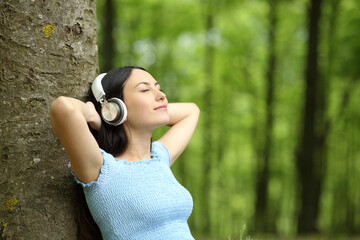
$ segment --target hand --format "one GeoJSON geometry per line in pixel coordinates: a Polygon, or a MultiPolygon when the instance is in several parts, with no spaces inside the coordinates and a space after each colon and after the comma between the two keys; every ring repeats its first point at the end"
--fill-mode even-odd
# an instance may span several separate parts
{"type": "Polygon", "coordinates": [[[97,112],[95,108],[93,103],[91,102],[87,102],[85,103],[88,109],[88,114],[86,118],[87,121],[91,128],[97,131],[99,131],[101,127],[101,118],[99,114],[97,112]]]}

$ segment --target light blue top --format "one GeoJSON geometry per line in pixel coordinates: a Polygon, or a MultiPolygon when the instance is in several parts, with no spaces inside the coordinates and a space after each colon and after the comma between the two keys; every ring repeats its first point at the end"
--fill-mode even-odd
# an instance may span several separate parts
{"type": "Polygon", "coordinates": [[[116,240],[120,239],[133,240],[187,240],[194,239],[191,234],[187,222],[188,218],[192,212],[193,204],[192,198],[189,192],[177,182],[170,169],[170,156],[166,147],[161,142],[153,142],[151,154],[152,158],[134,162],[116,159],[111,155],[102,150],[101,151],[104,161],[100,174],[97,181],[85,184],[75,177],[76,181],[82,185],[88,206],[93,217],[100,229],[104,240],[116,240]]]}

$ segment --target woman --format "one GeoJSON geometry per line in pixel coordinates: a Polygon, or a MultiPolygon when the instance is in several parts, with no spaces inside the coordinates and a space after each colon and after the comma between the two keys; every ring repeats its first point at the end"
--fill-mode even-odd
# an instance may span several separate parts
{"type": "Polygon", "coordinates": [[[69,97],[59,97],[51,104],[51,120],[53,128],[68,154],[73,172],[78,183],[82,186],[90,212],[100,230],[103,239],[183,239],[193,239],[188,226],[187,220],[191,213],[193,205],[191,196],[188,191],[179,184],[171,173],[170,167],[184,150],[193,135],[199,116],[199,109],[194,103],[168,103],[166,96],[161,90],[159,84],[150,74],[140,67],[129,66],[112,70],[103,76],[98,77],[105,95],[102,100],[94,99],[85,103],[69,97]],[[105,99],[120,98],[125,104],[128,113],[123,122],[117,125],[107,121],[101,109],[105,99]],[[157,127],[166,125],[171,127],[158,141],[151,142],[153,132],[157,127]]]}

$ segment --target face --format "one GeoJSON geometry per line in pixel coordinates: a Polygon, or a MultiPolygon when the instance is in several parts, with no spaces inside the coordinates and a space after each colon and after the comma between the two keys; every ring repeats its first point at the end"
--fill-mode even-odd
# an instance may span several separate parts
{"type": "Polygon", "coordinates": [[[131,74],[125,83],[124,90],[124,102],[127,107],[128,114],[126,123],[133,127],[140,128],[154,129],[159,126],[166,125],[169,123],[169,117],[167,109],[168,102],[164,93],[160,89],[160,85],[148,72],[138,69],[133,69],[131,74]]]}

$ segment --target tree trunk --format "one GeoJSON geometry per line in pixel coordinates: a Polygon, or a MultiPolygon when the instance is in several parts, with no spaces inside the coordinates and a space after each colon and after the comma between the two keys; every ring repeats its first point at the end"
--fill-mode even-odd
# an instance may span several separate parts
{"type": "Polygon", "coordinates": [[[82,1],[78,0],[62,1],[58,0],[36,1],[23,1],[5,0],[0,2],[0,59],[1,63],[0,82],[0,103],[1,109],[0,128],[0,229],[1,239],[76,239],[77,228],[74,220],[73,211],[74,181],[70,173],[70,166],[64,150],[52,131],[49,116],[50,103],[59,95],[66,95],[76,97],[83,97],[97,71],[96,1],[82,1]]]}
{"type": "MultiPolygon", "coordinates": [[[[212,131],[213,127],[213,111],[212,113],[213,85],[214,52],[214,48],[211,44],[209,35],[207,35],[207,41],[205,52],[205,63],[204,70],[206,79],[205,84],[205,89],[203,97],[203,102],[204,106],[202,109],[202,118],[204,122],[203,129],[203,174],[204,174],[202,190],[202,216],[203,224],[202,229],[204,234],[209,234],[211,229],[211,217],[210,210],[211,212],[210,204],[211,198],[210,200],[211,173],[211,169],[213,158],[213,143],[212,145],[213,137],[212,131]]],[[[205,27],[207,34],[209,34],[214,25],[214,18],[211,11],[207,9],[205,21],[206,25],[205,27]]]]}
{"type": "Polygon", "coordinates": [[[297,163],[300,197],[300,207],[298,215],[298,234],[304,234],[317,232],[317,221],[319,209],[319,200],[320,200],[325,158],[326,156],[324,150],[325,143],[324,132],[324,107],[325,90],[321,84],[318,72],[318,50],[319,22],[321,14],[321,0],[312,0],[309,15],[309,26],[308,30],[309,36],[306,68],[305,87],[306,85],[305,94],[304,118],[302,132],[297,155],[297,163]]]}
{"type": "Polygon", "coordinates": [[[113,38],[114,22],[115,17],[114,10],[115,12],[113,0],[106,0],[105,8],[103,13],[104,19],[103,41],[102,48],[103,46],[103,54],[102,61],[100,61],[100,68],[101,72],[107,72],[113,68],[114,68],[115,45],[114,36],[113,38]]]}
{"type": "Polygon", "coordinates": [[[269,33],[269,44],[268,67],[266,75],[266,108],[265,131],[265,139],[262,156],[258,158],[257,175],[256,179],[257,181],[256,192],[255,215],[255,229],[259,232],[272,232],[275,230],[269,225],[274,222],[268,214],[268,184],[270,175],[269,164],[271,155],[273,128],[274,95],[275,85],[274,81],[276,68],[276,61],[275,42],[277,22],[276,11],[277,5],[277,1],[269,1],[270,8],[269,15],[270,24],[269,33]]]}

